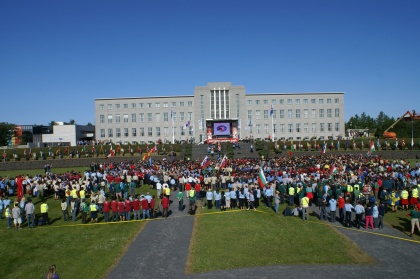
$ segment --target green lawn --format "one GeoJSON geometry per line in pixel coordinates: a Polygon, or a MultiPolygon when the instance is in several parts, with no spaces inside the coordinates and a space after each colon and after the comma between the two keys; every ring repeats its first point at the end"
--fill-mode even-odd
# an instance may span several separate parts
{"type": "MultiPolygon", "coordinates": [[[[1,260],[1,278],[44,278],[49,266],[54,263],[57,265],[57,270],[61,278],[103,278],[117,261],[134,238],[144,226],[146,222],[140,221],[109,223],[103,223],[103,216],[99,214],[100,223],[82,225],[80,213],[76,222],[63,222],[60,201],[55,201],[50,195],[47,201],[49,208],[49,217],[52,225],[28,229],[25,221],[22,230],[7,229],[5,218],[0,221],[0,233],[3,238],[0,242],[1,260]]],[[[148,185],[136,189],[136,193],[145,193],[156,194],[155,190],[151,190],[148,185]]],[[[37,197],[33,199],[35,205],[37,218],[40,218],[40,201],[37,197]]],[[[16,197],[11,197],[12,202],[16,197]]]]}
{"type": "MultiPolygon", "coordinates": [[[[388,213],[384,215],[384,220],[385,226],[390,226],[395,229],[404,233],[407,235],[409,235],[411,231],[411,218],[406,216],[406,214],[410,213],[410,212],[412,208],[410,205],[410,210],[406,211],[399,210],[395,212],[391,212],[391,210],[388,210],[388,213]]],[[[417,228],[415,228],[415,232],[413,238],[413,239],[418,240],[420,240],[419,231],[418,233],[417,228]]]]}
{"type": "MultiPolygon", "coordinates": [[[[16,170],[0,171],[0,177],[4,177],[8,176],[10,178],[14,178],[18,176],[19,174],[22,175],[27,175],[31,176],[40,175],[44,175],[45,173],[44,169],[31,169],[29,170],[16,170]]],[[[87,167],[72,167],[68,168],[52,168],[51,171],[57,174],[64,173],[68,171],[79,172],[83,175],[84,171],[89,168],[87,167]]]]}
{"type": "MultiPolygon", "coordinates": [[[[308,223],[296,217],[284,217],[280,214],[276,214],[265,208],[261,212],[249,211],[232,212],[225,214],[204,214],[196,217],[192,243],[190,247],[190,256],[187,271],[194,273],[216,270],[279,264],[368,264],[374,261],[358,247],[349,240],[330,227],[320,222],[312,215],[308,223]]],[[[201,212],[209,212],[207,209],[201,212]]]]}

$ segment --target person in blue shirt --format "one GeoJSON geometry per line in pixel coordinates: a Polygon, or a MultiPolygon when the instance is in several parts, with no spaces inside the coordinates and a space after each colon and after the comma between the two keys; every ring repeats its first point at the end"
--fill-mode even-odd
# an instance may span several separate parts
{"type": "Polygon", "coordinates": [[[329,207],[331,222],[335,223],[336,219],[336,214],[337,202],[333,196],[329,201],[328,204],[329,202],[329,207]]]}

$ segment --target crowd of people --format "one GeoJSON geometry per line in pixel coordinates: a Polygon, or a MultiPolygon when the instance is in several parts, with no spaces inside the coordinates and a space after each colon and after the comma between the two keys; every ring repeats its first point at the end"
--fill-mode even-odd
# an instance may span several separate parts
{"type": "Polygon", "coordinates": [[[13,179],[5,177],[0,180],[0,206],[1,216],[8,218],[8,228],[13,222],[18,230],[26,219],[29,228],[39,224],[49,225],[48,206],[44,201],[39,208],[42,217],[35,223],[35,211],[29,198],[38,197],[43,200],[52,195],[57,202],[61,201],[62,219],[76,222],[80,218],[83,223],[103,221],[114,222],[145,219],[169,216],[171,193],[177,193],[173,199],[178,201],[178,210],[184,210],[184,202],[188,201],[190,214],[199,206],[217,210],[242,209],[254,210],[263,205],[279,213],[279,205],[288,204],[282,214],[300,216],[304,220],[308,220],[310,207],[315,205],[320,219],[334,222],[339,221],[346,226],[362,227],[362,220],[364,215],[365,228],[383,228],[383,217],[387,211],[412,210],[409,214],[413,220],[414,225],[418,224],[418,208],[419,162],[412,166],[403,160],[387,160],[378,156],[369,156],[353,154],[326,154],[318,156],[282,157],[270,159],[232,159],[221,168],[218,161],[213,161],[203,168],[200,161],[164,160],[154,160],[153,164],[141,161],[123,161],[118,163],[100,162],[92,162],[85,173],[70,172],[58,174],[49,170],[44,174],[31,177],[21,175],[13,179]],[[144,187],[150,187],[155,195],[148,193],[144,187]],[[12,202],[8,196],[15,194],[17,198],[12,202]],[[138,188],[142,188],[144,194],[138,194],[138,188]]]}

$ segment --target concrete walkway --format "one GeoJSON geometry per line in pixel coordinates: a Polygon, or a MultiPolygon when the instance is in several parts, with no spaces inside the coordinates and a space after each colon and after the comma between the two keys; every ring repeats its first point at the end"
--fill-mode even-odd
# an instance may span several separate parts
{"type": "MultiPolygon", "coordinates": [[[[169,209],[171,213],[169,217],[163,220],[152,220],[148,222],[143,230],[130,246],[126,253],[121,259],[114,269],[108,275],[108,279],[122,278],[126,279],[131,278],[180,278],[184,277],[185,265],[187,261],[189,246],[193,228],[194,221],[194,217],[187,217],[188,213],[188,204],[184,211],[178,211],[178,202],[176,198],[177,192],[172,192],[170,199],[172,202],[169,209]]],[[[184,198],[184,204],[187,199],[184,198]]]]}
{"type": "MultiPolygon", "coordinates": [[[[414,241],[405,234],[388,227],[383,230],[350,229],[344,227],[338,222],[334,224],[325,221],[327,225],[332,226],[355,243],[370,256],[376,260],[376,264],[368,265],[278,265],[262,267],[256,267],[217,271],[188,275],[184,273],[193,226],[194,217],[186,216],[188,212],[178,212],[175,192],[171,198],[174,202],[171,206],[173,214],[165,220],[149,222],[139,236],[133,243],[114,270],[109,274],[108,278],[208,278],[272,278],[281,276],[287,278],[318,278],[336,276],[343,278],[391,278],[397,276],[412,276],[420,271],[418,260],[420,245],[419,241],[414,241]]],[[[316,213],[318,212],[316,207],[310,208],[316,213]]],[[[311,215],[310,219],[317,217],[311,215]]]]}

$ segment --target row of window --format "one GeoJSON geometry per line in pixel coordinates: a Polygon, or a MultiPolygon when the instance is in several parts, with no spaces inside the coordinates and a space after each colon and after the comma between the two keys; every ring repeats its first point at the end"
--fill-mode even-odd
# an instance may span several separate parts
{"type": "Polygon", "coordinates": [[[311,125],[308,123],[301,124],[300,122],[295,124],[287,124],[287,126],[285,124],[272,124],[273,131],[270,130],[270,124],[266,124],[262,125],[258,124],[251,126],[245,129],[249,129],[253,132],[260,134],[263,127],[264,133],[267,134],[274,132],[275,134],[279,132],[280,133],[284,133],[286,132],[291,133],[295,132],[300,133],[302,132],[307,133],[311,132],[312,133],[316,133],[318,128],[320,132],[340,132],[340,123],[335,123],[334,128],[332,123],[319,123],[317,128],[317,123],[311,123],[311,125]]]}
{"type": "MultiPolygon", "coordinates": [[[[309,112],[311,118],[325,118],[323,117],[332,118],[333,116],[333,109],[295,109],[293,112],[293,109],[287,109],[287,118],[291,119],[295,118],[298,119],[302,118],[306,119],[309,118],[309,112]]],[[[138,118],[136,113],[131,113],[131,122],[133,123],[137,122],[137,120],[141,123],[146,121],[149,122],[154,122],[158,123],[161,122],[161,113],[155,113],[153,117],[153,113],[139,113],[138,118]]],[[[248,110],[247,119],[261,119],[261,111],[264,119],[268,119],[270,117],[277,118],[277,110],[255,110],[255,115],[253,115],[254,110],[248,110]]],[[[179,112],[179,121],[192,121],[192,112],[179,112]]],[[[163,121],[168,123],[170,115],[168,112],[163,112],[163,121]]],[[[107,117],[107,123],[112,125],[114,117],[111,113],[107,117]]],[[[282,109],[279,112],[279,118],[284,120],[286,110],[282,109]]],[[[339,119],[340,115],[340,109],[336,108],[334,111],[334,117],[339,119]]],[[[125,113],[122,117],[124,123],[129,123],[129,115],[125,113]]],[[[115,118],[115,123],[121,123],[121,115],[116,113],[115,118]]],[[[99,115],[99,123],[105,123],[105,115],[99,115]]],[[[173,121],[177,121],[177,112],[172,112],[173,121]]]]}
{"type": "MultiPolygon", "coordinates": [[[[162,104],[159,102],[155,102],[154,105],[151,101],[147,103],[132,103],[130,104],[131,108],[156,108],[160,108],[162,104]]],[[[112,110],[114,105],[116,109],[120,109],[121,105],[120,104],[109,104],[108,103],[107,108],[112,110]]],[[[167,108],[169,107],[169,102],[163,102],[162,107],[167,108]]],[[[129,107],[129,103],[128,105],[127,103],[122,105],[123,109],[128,109],[129,107]]],[[[185,102],[181,101],[183,102],[179,102],[179,103],[180,108],[185,106],[185,102]]],[[[100,104],[99,107],[100,110],[103,110],[105,106],[104,104],[100,104]]],[[[187,104],[188,107],[192,107],[192,101],[188,101],[187,104]]],[[[172,107],[176,107],[177,106],[177,102],[171,102],[172,107]]]]}
{"type": "MultiPolygon", "coordinates": [[[[287,118],[291,119],[294,118],[309,118],[309,111],[311,114],[311,118],[317,118],[317,114],[319,118],[324,118],[326,113],[326,118],[332,118],[333,109],[311,109],[311,111],[308,109],[295,109],[293,113],[293,109],[287,109],[287,118]]],[[[266,119],[270,117],[277,118],[277,110],[263,110],[263,118],[266,119]]],[[[336,108],[334,111],[334,117],[339,119],[340,115],[340,109],[336,108]]],[[[255,110],[255,119],[261,119],[261,110],[255,110]]],[[[282,109],[279,112],[279,118],[285,118],[285,114],[286,110],[282,109]]],[[[253,119],[253,110],[248,110],[248,119],[253,119]]]]}
{"type": "MultiPolygon", "coordinates": [[[[131,135],[129,135],[129,128],[123,128],[121,131],[121,128],[115,128],[115,137],[118,138],[125,137],[123,138],[128,138],[129,136],[134,137],[146,137],[144,136],[153,137],[153,136],[160,137],[162,136],[167,137],[172,136],[172,127],[163,127],[163,135],[160,127],[154,127],[154,133],[153,131],[153,127],[149,127],[145,128],[141,127],[142,128],[131,128],[131,135]]],[[[189,127],[181,126],[179,129],[179,136],[187,136],[185,135],[192,136],[193,134],[193,127],[189,127]]],[[[114,138],[114,129],[108,127],[107,132],[107,138],[114,138]]],[[[106,138],[106,129],[100,129],[100,138],[106,138]]],[[[174,136],[178,136],[177,127],[173,127],[173,132],[174,136]]]]}
{"type": "MultiPolygon", "coordinates": [[[[131,103],[130,106],[132,108],[161,108],[161,102],[148,102],[146,103],[131,103]]],[[[285,103],[289,105],[301,105],[301,99],[279,99],[278,101],[280,105],[284,105],[285,103]]],[[[302,104],[324,104],[324,98],[317,99],[313,98],[314,99],[302,99],[302,104]]],[[[251,106],[252,105],[269,105],[269,100],[267,99],[265,100],[254,100],[255,103],[253,103],[253,100],[247,100],[247,105],[251,106]]],[[[107,108],[112,110],[114,105],[116,110],[121,108],[121,104],[108,104],[107,108]]],[[[162,105],[163,108],[169,108],[169,102],[163,102],[162,105]]],[[[326,104],[332,104],[333,99],[332,101],[331,97],[326,99],[326,104]]],[[[128,109],[130,104],[126,103],[127,104],[122,104],[122,109],[128,109]]],[[[271,105],[277,105],[277,99],[271,99],[271,105]]],[[[338,98],[334,98],[334,103],[339,104],[341,99],[338,98]]],[[[185,101],[179,102],[179,107],[185,107],[185,101]]],[[[188,100],[187,105],[189,107],[193,107],[193,102],[188,100]]],[[[102,110],[105,108],[105,104],[100,104],[98,109],[102,110]]],[[[172,107],[176,107],[178,102],[170,102],[172,107]]]]}
{"type": "MultiPolygon", "coordinates": [[[[274,132],[274,134],[281,133],[281,134],[288,133],[310,133],[316,133],[319,128],[319,132],[340,132],[340,123],[302,123],[304,124],[298,123],[294,124],[273,124],[272,131],[269,124],[262,125],[258,124],[246,128],[257,134],[263,133],[268,134],[274,132]]],[[[118,138],[125,137],[123,138],[134,137],[146,137],[144,136],[153,137],[153,136],[160,137],[162,136],[167,137],[172,136],[172,127],[163,127],[163,134],[161,131],[161,127],[154,127],[154,133],[153,131],[153,127],[131,128],[131,135],[129,135],[129,128],[115,128],[115,137],[118,138]]],[[[177,127],[173,127],[173,135],[176,136],[193,136],[193,127],[179,126],[179,135],[177,127]]],[[[108,127],[107,132],[107,138],[114,138],[114,129],[108,127]]],[[[100,138],[106,138],[106,129],[100,129],[100,138]]]]}
{"type": "MultiPolygon", "coordinates": [[[[262,105],[267,105],[269,104],[269,100],[265,99],[267,100],[262,100],[262,104],[260,100],[255,100],[255,105],[259,105],[264,104],[262,105]]],[[[300,105],[301,103],[301,99],[294,99],[294,104],[296,105],[300,105]]],[[[293,99],[287,99],[286,101],[288,105],[293,105],[293,99]]],[[[303,99],[302,102],[303,105],[309,104],[309,99],[303,99]]],[[[313,104],[317,104],[317,99],[313,98],[314,99],[310,99],[310,103],[313,104]]],[[[284,105],[285,103],[285,99],[280,99],[278,100],[280,105],[284,105]]],[[[318,104],[324,104],[324,100],[325,99],[322,98],[318,99],[318,104]]],[[[340,103],[340,99],[335,97],[334,101],[335,105],[340,103]]],[[[277,99],[272,99],[271,101],[271,105],[276,105],[277,103],[277,99]]],[[[332,104],[332,99],[327,97],[326,102],[328,104],[332,104]]],[[[252,106],[250,105],[254,105],[252,100],[247,100],[247,105],[252,106]]]]}
{"type": "MultiPolygon", "coordinates": [[[[137,122],[137,120],[141,123],[146,121],[149,122],[155,122],[159,123],[162,119],[161,117],[162,113],[155,113],[153,117],[153,113],[139,113],[139,115],[132,113],[131,116],[131,122],[133,123],[137,122]]],[[[179,121],[192,121],[192,112],[179,112],[179,121]]],[[[170,119],[170,113],[164,111],[163,116],[163,121],[167,123],[170,119]]],[[[111,113],[107,117],[107,123],[112,125],[114,117],[111,113]]],[[[123,123],[129,123],[129,115],[127,114],[122,115],[123,123]]],[[[121,115],[116,113],[115,118],[115,123],[121,123],[121,115]]],[[[99,122],[103,124],[105,121],[105,115],[100,114],[99,117],[99,122]]],[[[173,121],[177,121],[177,113],[172,111],[172,117],[173,121]]]]}

